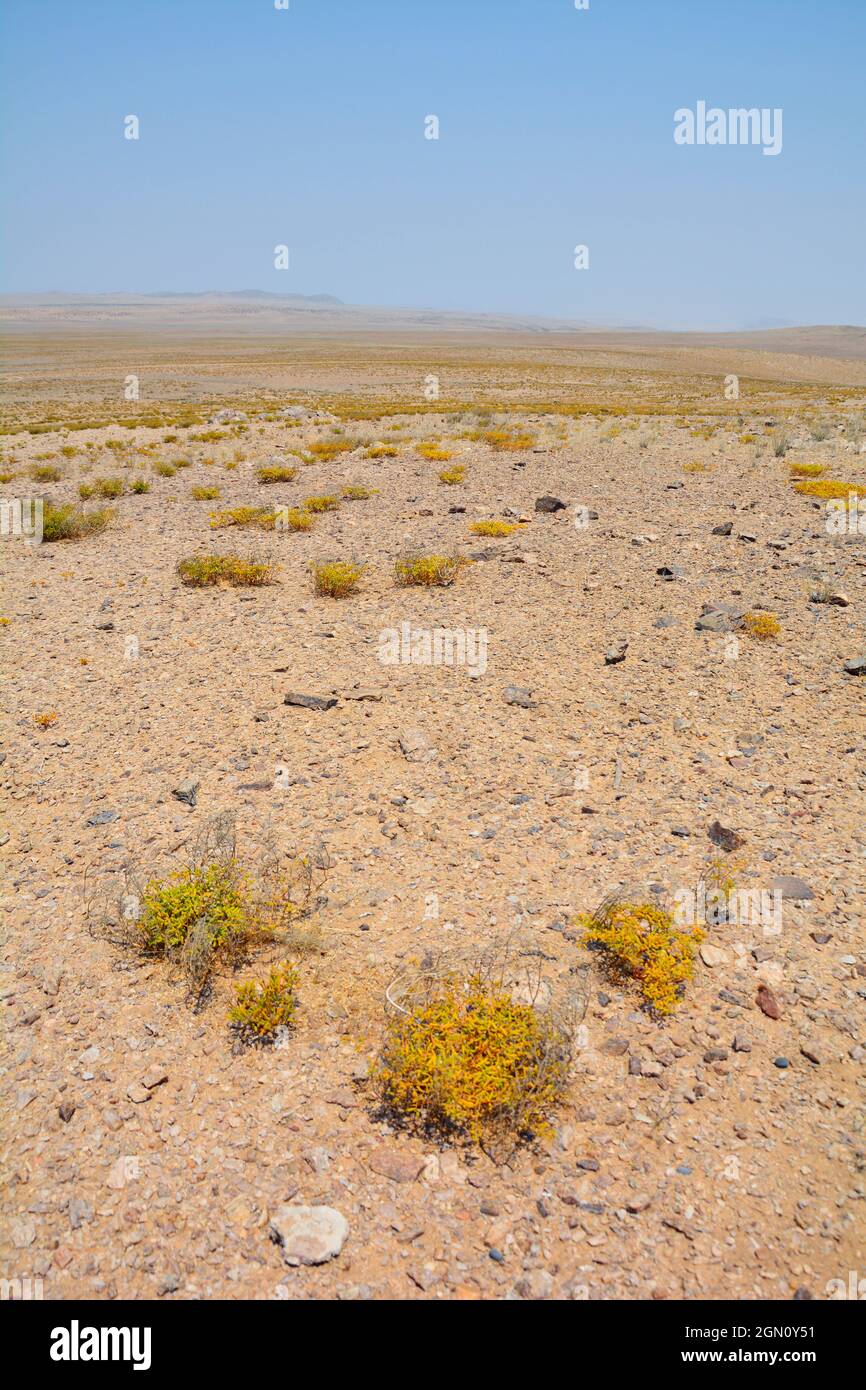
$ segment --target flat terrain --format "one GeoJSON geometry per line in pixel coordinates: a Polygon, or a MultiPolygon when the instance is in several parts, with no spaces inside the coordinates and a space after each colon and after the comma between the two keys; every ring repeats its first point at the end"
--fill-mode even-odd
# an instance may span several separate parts
{"type": "Polygon", "coordinates": [[[7,1119],[0,1274],[43,1279],[46,1298],[792,1298],[799,1288],[818,1298],[866,1262],[865,681],[843,667],[866,654],[866,520],[833,534],[823,501],[795,492],[791,465],[821,464],[824,477],[866,489],[866,363],[817,339],[695,344],[471,333],[274,336],[28,324],[6,341],[3,495],[77,503],[80,485],[119,476],[126,487],[104,532],[56,544],[3,540],[4,804],[3,1076],[7,1119]],[[366,1076],[382,1040],[388,984],[427,953],[496,945],[516,933],[550,993],[579,1000],[583,1014],[568,1091],[549,1134],[497,1164],[486,1153],[402,1131],[376,1113],[366,1076]],[[169,967],[111,941],[85,914],[88,895],[177,868],[205,823],[232,811],[245,852],[269,837],[322,865],[313,916],[321,941],[301,959],[299,1020],[285,1048],[244,1048],[227,1027],[233,980],[222,975],[199,1010],[169,967]],[[723,859],[743,889],[783,893],[779,930],[749,919],[713,925],[677,1012],[660,1022],[644,1011],[636,984],[609,980],[573,920],[614,890],[668,903],[723,859]],[[317,1267],[288,1268],[268,1226],[284,1203],[335,1207],[350,1226],[341,1254],[317,1267]],[[383,631],[486,632],[485,666],[382,663],[383,631]],[[310,532],[210,527],[211,513],[241,506],[293,508],[353,484],[372,494],[316,516],[310,532]],[[273,562],[276,582],[260,589],[185,589],[175,571],[183,557],[233,552],[273,562]],[[411,553],[459,554],[468,561],[450,588],[400,589],[393,563],[411,553]],[[777,616],[775,640],[695,627],[718,604],[777,616]],[[309,565],[333,559],[365,564],[357,594],[339,601],[314,594],[309,565]],[[294,481],[262,487],[256,470],[267,462],[297,467],[294,481]],[[471,535],[470,524],[492,518],[516,527],[500,540],[471,535]],[[707,833],[717,820],[744,841],[729,855],[707,833]],[[284,704],[287,692],[338,700],[324,711],[284,704]],[[172,795],[187,779],[199,784],[194,808],[172,795]],[[127,375],[140,376],[140,400],[122,399],[127,375]],[[465,481],[446,486],[438,472],[463,464],[465,481]],[[779,1004],[774,1018],[757,1005],[761,985],[779,1004]],[[192,487],[218,487],[219,499],[194,501],[192,487]],[[729,373],[740,376],[738,400],[723,395],[729,373]],[[550,514],[535,509],[545,495],[565,504],[550,514]]]}

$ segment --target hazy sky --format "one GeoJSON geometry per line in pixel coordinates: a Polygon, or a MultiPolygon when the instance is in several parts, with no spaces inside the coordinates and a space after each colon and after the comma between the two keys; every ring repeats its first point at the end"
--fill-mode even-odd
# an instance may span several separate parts
{"type": "Polygon", "coordinates": [[[335,294],[348,302],[541,314],[597,321],[677,327],[745,327],[779,323],[866,323],[866,78],[866,0],[592,0],[583,12],[570,0],[292,0],[286,12],[269,0],[4,0],[3,123],[4,291],[77,291],[246,289],[335,294]],[[774,157],[751,145],[676,145],[673,113],[701,101],[712,107],[782,108],[782,150],[774,157]],[[277,244],[289,245],[290,269],[273,268],[277,244]],[[575,245],[589,247],[589,269],[574,269],[575,245]],[[140,119],[140,139],[123,138],[128,114],[140,119]],[[439,140],[424,139],[429,114],[440,121],[439,140]]]}

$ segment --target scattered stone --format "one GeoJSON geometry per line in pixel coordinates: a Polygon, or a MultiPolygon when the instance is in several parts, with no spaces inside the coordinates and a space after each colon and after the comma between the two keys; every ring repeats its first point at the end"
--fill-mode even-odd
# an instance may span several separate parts
{"type": "Polygon", "coordinates": [[[269,1231],[271,1239],[281,1246],[285,1262],[290,1266],[323,1264],[340,1254],[349,1232],[348,1222],[340,1212],[327,1206],[297,1206],[283,1205],[271,1217],[269,1231]]]}
{"type": "Polygon", "coordinates": [[[804,901],[814,899],[815,895],[811,887],[801,878],[790,875],[779,875],[772,878],[770,886],[771,891],[779,893],[783,899],[788,899],[796,901],[804,901]]]}
{"type": "Polygon", "coordinates": [[[846,674],[857,676],[866,676],[866,656],[864,656],[846,661],[843,668],[846,674]]]}
{"type": "Polygon", "coordinates": [[[189,778],[180,783],[177,787],[172,790],[172,796],[179,801],[187,805],[192,809],[196,808],[197,800],[197,795],[200,785],[199,781],[189,778]]]}
{"type": "Polygon", "coordinates": [[[536,499],[534,506],[536,512],[543,513],[554,513],[566,509],[567,504],[559,498],[550,495],[546,495],[536,499]]]}
{"type": "Polygon", "coordinates": [[[619,664],[625,661],[629,643],[625,640],[621,640],[617,644],[606,651],[604,656],[605,664],[610,665],[619,664]]]}
{"type": "Polygon", "coordinates": [[[802,1055],[815,1065],[820,1065],[825,1059],[823,1054],[815,1042],[806,1042],[801,1045],[800,1050],[802,1055]]]}
{"type": "Polygon", "coordinates": [[[106,809],[95,813],[87,819],[87,825],[92,826],[97,826],[114,822],[118,819],[119,813],[115,810],[106,809]]]}
{"type": "Polygon", "coordinates": [[[427,738],[420,729],[413,727],[398,732],[398,743],[405,758],[411,762],[423,762],[433,760],[437,755],[435,749],[431,747],[427,738]]]}
{"type": "Polygon", "coordinates": [[[70,1122],[76,1110],[74,1102],[65,1099],[60,1105],[58,1111],[59,1116],[64,1123],[70,1122]]]}
{"type": "Polygon", "coordinates": [[[425,1158],[393,1148],[380,1147],[372,1151],[366,1161],[367,1165],[373,1172],[399,1183],[412,1183],[419,1177],[425,1165],[425,1158]]]}
{"type": "Polygon", "coordinates": [[[708,828],[708,835],[712,843],[721,848],[728,853],[743,847],[746,843],[746,839],[731,828],[723,826],[719,820],[715,820],[708,828]]]}
{"type": "Polygon", "coordinates": [[[703,963],[710,968],[714,968],[728,963],[730,959],[729,953],[724,949],[714,946],[706,942],[700,944],[699,952],[703,963]]]}
{"type": "Polygon", "coordinates": [[[781,1015],[781,1009],[778,1000],[772,991],[767,986],[762,984],[758,989],[756,1000],[758,1006],[765,1015],[771,1019],[778,1020],[781,1015]]]}
{"type": "Polygon", "coordinates": [[[535,708],[535,703],[531,698],[531,690],[512,685],[508,685],[503,692],[503,697],[506,704],[518,706],[527,709],[535,708]]]}
{"type": "Polygon", "coordinates": [[[730,536],[732,533],[733,525],[732,521],[727,521],[712,528],[711,535],[724,536],[730,536]]]}
{"type": "Polygon", "coordinates": [[[284,704],[319,711],[326,711],[337,705],[338,699],[332,696],[316,696],[293,692],[288,692],[284,698],[284,704]]]}

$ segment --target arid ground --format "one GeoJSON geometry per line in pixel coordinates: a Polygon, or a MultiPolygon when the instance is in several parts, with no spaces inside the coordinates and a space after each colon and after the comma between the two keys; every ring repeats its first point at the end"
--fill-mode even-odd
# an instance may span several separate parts
{"type": "Polygon", "coordinates": [[[6,1117],[1,1276],[43,1280],[45,1298],[826,1298],[866,1266],[866,936],[866,723],[866,366],[862,330],[826,329],[735,338],[541,332],[522,325],[333,323],[240,325],[233,314],[154,325],[121,307],[66,319],[8,308],[2,447],[3,496],[112,510],[105,530],[56,542],[3,538],[3,1075],[6,1117]],[[507,1154],[405,1128],[377,1105],[370,1076],[389,1016],[388,987],[426,959],[511,950],[540,973],[542,995],[579,1011],[568,1083],[548,1130],[507,1154]],[[263,973],[258,959],[218,972],[196,999],[180,971],[109,928],[103,906],[128,883],[161,879],[183,864],[204,828],[232,812],[242,853],[255,856],[264,842],[306,857],[315,871],[294,1026],[276,1047],[246,1045],[226,1019],[236,981],[263,973]],[[709,926],[675,1012],[654,1017],[635,979],[612,977],[576,920],[612,893],[663,905],[722,875],[736,903],[772,902],[772,915],[733,910],[709,926]],[[323,1263],[290,1265],[273,1231],[294,1206],[333,1208],[349,1227],[323,1263]],[[183,586],[179,561],[228,552],[274,565],[272,584],[254,588],[183,586]],[[303,512],[310,496],[339,499],[305,530],[211,523],[236,507],[303,512]],[[449,587],[400,588],[394,562],[421,553],[464,558],[449,587]],[[334,560],[364,565],[356,593],[340,600],[315,594],[310,566],[334,560]],[[423,634],[449,632],[454,660],[434,660],[423,634]],[[797,483],[837,481],[844,512],[797,483]],[[409,631],[404,661],[384,662],[387,636],[409,631]],[[296,468],[293,480],[263,486],[261,466],[296,468]],[[778,620],[767,637],[749,635],[747,613],[778,620]],[[514,528],[499,538],[470,532],[485,519],[514,528]],[[284,703],[287,694],[317,697],[322,709],[284,703]],[[98,480],[121,479],[106,504],[98,480]]]}

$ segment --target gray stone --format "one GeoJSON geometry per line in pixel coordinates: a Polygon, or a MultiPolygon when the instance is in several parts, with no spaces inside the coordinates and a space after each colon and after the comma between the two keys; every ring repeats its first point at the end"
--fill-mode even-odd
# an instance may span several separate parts
{"type": "Polygon", "coordinates": [[[271,1239],[281,1246],[286,1263],[292,1266],[325,1264],[340,1254],[349,1232],[348,1222],[340,1212],[327,1206],[308,1207],[283,1205],[271,1216],[269,1231],[271,1239]]]}

